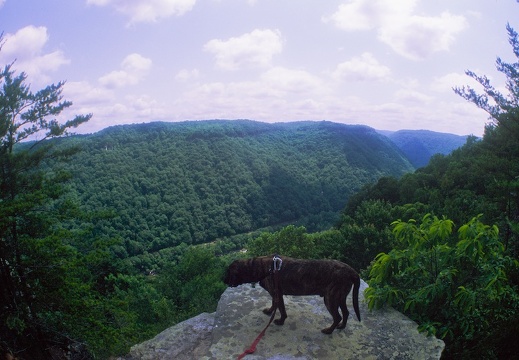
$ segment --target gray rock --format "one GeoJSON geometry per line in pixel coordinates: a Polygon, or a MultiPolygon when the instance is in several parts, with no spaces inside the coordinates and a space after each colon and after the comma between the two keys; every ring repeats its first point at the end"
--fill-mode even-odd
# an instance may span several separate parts
{"type": "Polygon", "coordinates": [[[128,360],[155,360],[170,359],[183,360],[200,359],[208,350],[211,345],[211,338],[215,317],[215,313],[203,313],[193,318],[189,319],[163,331],[154,338],[132,347],[128,356],[123,359],[128,360]]]}
{"type": "MultiPolygon", "coordinates": [[[[320,330],[330,325],[333,319],[326,309],[322,298],[318,296],[284,296],[288,317],[283,326],[271,325],[259,343],[255,352],[246,356],[245,360],[253,360],[360,359],[439,359],[444,348],[443,341],[417,332],[417,324],[392,308],[387,308],[377,311],[368,311],[363,299],[363,290],[368,286],[362,281],[360,296],[361,323],[357,320],[354,314],[350,295],[347,300],[350,316],[345,330],[336,330],[330,335],[322,334],[320,330]]],[[[228,288],[222,295],[215,314],[202,314],[166,330],[153,339],[132,347],[129,359],[236,359],[244,350],[248,348],[267,324],[270,317],[262,313],[263,309],[269,306],[271,300],[269,294],[259,286],[255,287],[248,284],[233,288],[228,288]]]]}

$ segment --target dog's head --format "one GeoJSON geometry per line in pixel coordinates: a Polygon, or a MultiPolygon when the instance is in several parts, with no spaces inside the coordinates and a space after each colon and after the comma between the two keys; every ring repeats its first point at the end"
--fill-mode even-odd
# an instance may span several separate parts
{"type": "Polygon", "coordinates": [[[266,257],[255,257],[257,258],[242,259],[236,260],[230,264],[225,274],[224,283],[229,286],[234,287],[242,284],[258,282],[269,275],[272,261],[272,258],[266,257]]]}
{"type": "Polygon", "coordinates": [[[230,264],[227,270],[225,275],[224,282],[227,286],[235,287],[244,283],[245,282],[241,274],[243,274],[243,266],[244,268],[243,260],[235,260],[234,262],[230,264]]]}
{"type": "Polygon", "coordinates": [[[227,271],[225,274],[225,278],[223,282],[227,285],[232,287],[251,282],[255,281],[251,279],[251,273],[255,270],[251,268],[251,262],[247,259],[240,259],[232,262],[227,269],[227,271]]]}

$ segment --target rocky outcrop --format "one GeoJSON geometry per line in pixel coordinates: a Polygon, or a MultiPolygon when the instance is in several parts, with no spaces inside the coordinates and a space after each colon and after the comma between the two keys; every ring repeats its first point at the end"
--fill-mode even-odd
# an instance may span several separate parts
{"type": "MultiPolygon", "coordinates": [[[[377,311],[368,311],[363,299],[363,290],[367,285],[363,282],[361,292],[361,314],[362,322],[358,322],[352,310],[351,294],[348,298],[348,307],[351,313],[346,329],[334,331],[332,335],[321,334],[320,330],[331,324],[331,317],[324,305],[322,298],[318,296],[285,296],[285,300],[288,316],[284,326],[271,325],[257,347],[256,352],[245,357],[246,360],[275,359],[283,360],[324,359],[439,359],[444,347],[444,341],[419,333],[414,322],[392,308],[387,308],[377,311]]],[[[150,340],[132,347],[127,360],[140,359],[146,360],[159,359],[203,359],[207,360],[236,358],[253,342],[269,320],[269,316],[264,315],[261,310],[270,304],[270,297],[264,289],[246,284],[235,288],[228,288],[221,297],[216,312],[211,314],[204,313],[166,330],[150,340]]]]}
{"type": "Polygon", "coordinates": [[[205,356],[211,345],[212,341],[212,334],[215,322],[215,313],[202,313],[202,314],[178,324],[165,330],[152,339],[132,347],[128,356],[116,360],[168,360],[172,359],[179,360],[190,360],[199,359],[205,356]]]}

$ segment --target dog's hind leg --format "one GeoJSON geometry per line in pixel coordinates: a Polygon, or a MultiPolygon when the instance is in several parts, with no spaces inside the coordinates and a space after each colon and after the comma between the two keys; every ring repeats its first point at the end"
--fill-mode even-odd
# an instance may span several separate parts
{"type": "Polygon", "coordinates": [[[346,301],[346,297],[348,296],[344,296],[341,300],[339,305],[342,312],[342,314],[343,318],[341,323],[336,327],[339,329],[344,329],[346,326],[349,315],[349,312],[347,308],[346,301]]]}
{"type": "Polygon", "coordinates": [[[324,301],[327,308],[333,318],[333,322],[331,326],[327,328],[321,330],[322,333],[327,334],[331,334],[334,330],[339,324],[342,318],[341,317],[339,313],[339,309],[340,299],[338,302],[338,298],[335,296],[324,295],[324,301]]]}

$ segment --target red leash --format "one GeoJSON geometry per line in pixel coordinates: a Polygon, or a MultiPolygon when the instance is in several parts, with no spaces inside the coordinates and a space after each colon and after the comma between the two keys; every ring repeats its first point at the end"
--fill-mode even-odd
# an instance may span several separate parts
{"type": "Polygon", "coordinates": [[[277,309],[274,309],[269,322],[262,331],[257,337],[248,349],[245,350],[242,354],[238,356],[238,360],[240,360],[247,355],[255,352],[257,344],[258,344],[263,336],[264,336],[267,329],[269,327],[273,320],[275,316],[276,312],[277,309]]]}
{"type": "Polygon", "coordinates": [[[281,269],[282,263],[282,259],[276,254],[273,259],[273,267],[271,275],[273,277],[274,295],[275,293],[274,300],[275,307],[273,311],[269,322],[253,342],[249,348],[245,350],[242,354],[238,356],[238,360],[243,359],[246,355],[254,353],[257,345],[265,334],[266,331],[272,322],[275,316],[278,306],[278,298],[277,298],[280,293],[279,284],[278,273],[281,269]]]}

